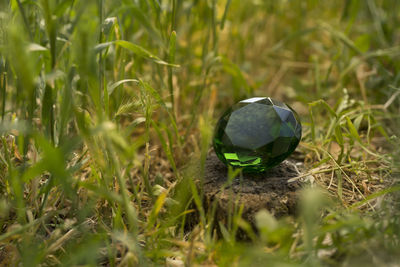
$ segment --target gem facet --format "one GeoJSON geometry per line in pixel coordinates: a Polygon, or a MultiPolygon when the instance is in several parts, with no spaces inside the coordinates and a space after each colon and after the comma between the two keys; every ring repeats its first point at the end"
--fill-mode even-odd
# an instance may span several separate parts
{"type": "Polygon", "coordinates": [[[243,100],[233,106],[225,112],[219,120],[216,127],[214,135],[213,144],[216,154],[221,161],[234,167],[241,168],[246,172],[262,172],[281,163],[286,158],[294,151],[301,139],[302,129],[300,121],[296,112],[286,104],[267,97],[255,97],[249,99],[243,100]]]}

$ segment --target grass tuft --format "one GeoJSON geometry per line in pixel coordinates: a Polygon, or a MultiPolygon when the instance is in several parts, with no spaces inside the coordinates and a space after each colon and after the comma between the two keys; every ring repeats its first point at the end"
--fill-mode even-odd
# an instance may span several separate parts
{"type": "MultiPolygon", "coordinates": [[[[0,1],[0,266],[35,265],[136,266],[156,265],[179,266],[202,265],[241,266],[279,265],[302,266],[333,265],[385,265],[398,263],[399,239],[399,142],[400,105],[399,22],[400,2],[396,0],[338,1],[260,1],[218,0],[202,1],[53,0],[27,1],[0,1]],[[205,164],[212,139],[213,128],[220,114],[231,104],[250,96],[270,96],[289,103],[301,116],[304,131],[302,141],[292,157],[303,163],[300,175],[292,180],[302,180],[307,188],[302,194],[299,216],[277,219],[267,210],[258,211],[254,226],[242,218],[243,206],[236,203],[233,193],[229,204],[232,209],[225,221],[217,220],[215,205],[204,208],[202,187],[205,164]],[[238,232],[247,234],[248,241],[238,239],[238,232]]],[[[230,169],[225,190],[240,171],[230,169]]]]}

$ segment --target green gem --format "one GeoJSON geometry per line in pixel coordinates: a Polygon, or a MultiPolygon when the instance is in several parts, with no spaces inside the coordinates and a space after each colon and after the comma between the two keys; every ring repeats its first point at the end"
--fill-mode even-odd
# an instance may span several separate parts
{"type": "Polygon", "coordinates": [[[246,172],[262,172],[281,163],[286,158],[294,151],[301,139],[302,129],[300,121],[296,112],[287,105],[283,103],[267,97],[255,97],[249,99],[243,100],[229,108],[219,120],[216,127],[213,142],[214,149],[218,157],[221,161],[234,167],[241,168],[246,172]]]}

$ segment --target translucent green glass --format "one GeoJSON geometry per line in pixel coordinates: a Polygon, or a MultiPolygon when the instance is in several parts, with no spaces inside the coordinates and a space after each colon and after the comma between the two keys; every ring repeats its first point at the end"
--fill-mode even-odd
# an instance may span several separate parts
{"type": "Polygon", "coordinates": [[[237,168],[243,168],[243,172],[262,172],[279,164],[291,154],[296,148],[301,139],[302,129],[300,121],[296,112],[286,104],[267,97],[256,97],[244,100],[234,105],[227,111],[223,115],[219,120],[216,127],[213,142],[215,152],[220,160],[225,163],[237,168]]]}

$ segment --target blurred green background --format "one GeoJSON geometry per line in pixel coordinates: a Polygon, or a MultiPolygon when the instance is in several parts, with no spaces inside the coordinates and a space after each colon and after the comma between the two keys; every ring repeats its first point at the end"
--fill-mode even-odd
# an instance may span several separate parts
{"type": "Polygon", "coordinates": [[[398,129],[400,106],[399,100],[400,2],[396,0],[291,1],[187,0],[50,0],[9,0],[0,3],[0,266],[47,266],[137,266],[156,265],[179,266],[204,265],[235,266],[348,265],[381,266],[398,261],[400,231],[397,177],[399,172],[398,129]],[[216,120],[229,105],[250,96],[269,96],[288,103],[300,114],[303,125],[303,139],[293,157],[304,163],[302,178],[307,189],[302,198],[299,216],[277,219],[266,211],[258,212],[255,229],[240,217],[240,206],[228,221],[215,221],[214,214],[203,208],[201,179],[216,120]],[[200,220],[189,230],[184,226],[187,216],[196,213],[200,220]],[[237,229],[247,232],[249,241],[236,240],[237,229]]]}

